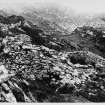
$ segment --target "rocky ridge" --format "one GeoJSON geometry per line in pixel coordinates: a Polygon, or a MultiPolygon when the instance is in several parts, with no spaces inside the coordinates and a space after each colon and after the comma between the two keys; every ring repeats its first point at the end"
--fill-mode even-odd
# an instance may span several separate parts
{"type": "MultiPolygon", "coordinates": [[[[7,22],[5,23],[2,21],[0,25],[0,101],[3,102],[101,102],[105,101],[104,97],[105,95],[105,85],[104,87],[105,81],[104,74],[105,74],[104,70],[105,66],[105,59],[102,57],[88,51],[74,51],[68,52],[64,51],[60,51],[64,45],[59,41],[55,40],[48,36],[38,27],[27,21],[22,17],[21,18],[17,16],[9,16],[11,17],[6,17],[7,22]]],[[[4,19],[4,17],[1,18],[4,19]]]]}

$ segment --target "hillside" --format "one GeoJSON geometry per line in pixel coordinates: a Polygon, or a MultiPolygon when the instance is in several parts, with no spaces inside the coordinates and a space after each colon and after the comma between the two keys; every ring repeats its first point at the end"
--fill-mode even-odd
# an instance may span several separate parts
{"type": "Polygon", "coordinates": [[[39,27],[44,28],[44,31],[49,29],[50,27],[54,28],[55,26],[55,29],[59,31],[57,34],[59,34],[59,32],[62,36],[63,35],[70,33],[77,27],[87,21],[87,18],[85,17],[80,16],[82,15],[76,15],[74,11],[72,10],[67,10],[64,8],[57,6],[59,7],[55,6],[49,5],[44,6],[44,5],[38,8],[36,7],[24,9],[24,10],[21,14],[24,18],[28,20],[33,22],[33,23],[38,25],[39,27]],[[47,24],[42,24],[45,23],[47,24]],[[61,31],[62,33],[60,33],[61,31]]]}
{"type": "MultiPolygon", "coordinates": [[[[67,23],[63,20],[69,20],[70,18],[63,19],[62,12],[53,14],[53,13],[48,16],[48,12],[44,13],[40,11],[32,15],[33,11],[29,12],[19,16],[15,15],[16,14],[7,16],[2,12],[0,16],[0,102],[75,102],[73,103],[80,102],[105,102],[105,70],[104,72],[105,66],[105,57],[104,53],[105,49],[105,39],[104,32],[103,28],[81,25],[83,26],[77,26],[71,33],[68,27],[64,28],[61,22],[67,23]],[[58,14],[59,14],[60,18],[56,18],[58,14]]],[[[73,26],[70,24],[71,28],[73,26]]],[[[80,20],[75,19],[78,21],[80,20]]]]}

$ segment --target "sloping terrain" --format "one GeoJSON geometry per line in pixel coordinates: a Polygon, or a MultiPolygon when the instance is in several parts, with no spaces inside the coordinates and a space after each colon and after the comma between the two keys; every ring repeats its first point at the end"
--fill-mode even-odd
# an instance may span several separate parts
{"type": "Polygon", "coordinates": [[[88,26],[82,26],[84,27],[79,27],[75,30],[73,32],[69,38],[70,40],[71,38],[73,42],[77,43],[77,45],[79,45],[82,50],[87,50],[99,55],[105,57],[104,53],[105,49],[105,30],[102,28],[96,28],[88,26]]]}
{"type": "Polygon", "coordinates": [[[25,19],[30,21],[37,25],[39,27],[43,29],[44,31],[44,32],[48,33],[53,32],[52,36],[53,34],[62,35],[67,35],[73,31],[74,29],[83,24],[84,24],[84,21],[86,24],[87,18],[84,16],[74,14],[76,13],[72,10],[66,10],[66,8],[61,7],[48,4],[49,5],[42,5],[42,6],[38,8],[36,7],[28,8],[24,9],[22,13],[19,14],[25,18],[25,19]]]}
{"type": "MultiPolygon", "coordinates": [[[[82,46],[78,43],[80,36],[76,37],[75,36],[73,41],[73,36],[71,42],[68,38],[68,42],[62,37],[54,37],[45,33],[44,30],[39,27],[31,22],[27,21],[21,16],[12,15],[12,16],[5,17],[1,16],[0,19],[0,101],[3,102],[104,102],[105,92],[105,70],[104,72],[105,66],[105,59],[102,57],[91,52],[87,50],[83,50],[82,46]],[[69,48],[69,52],[65,51],[69,48]],[[78,38],[76,41],[75,38],[78,38]]],[[[82,31],[75,31],[78,33],[83,32],[83,28],[82,31]]],[[[98,45],[102,43],[96,40],[98,45]]],[[[92,34],[92,38],[95,36],[92,34]]],[[[73,34],[76,35],[78,34],[73,34]]]]}

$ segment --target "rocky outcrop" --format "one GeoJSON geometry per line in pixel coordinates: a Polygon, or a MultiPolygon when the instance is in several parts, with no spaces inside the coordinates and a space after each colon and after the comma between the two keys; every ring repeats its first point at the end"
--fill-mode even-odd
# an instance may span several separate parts
{"type": "Polygon", "coordinates": [[[76,51],[68,52],[64,51],[62,52],[58,49],[61,49],[63,44],[58,41],[55,41],[44,34],[42,30],[41,30],[36,26],[35,26],[24,20],[17,22],[18,18],[18,17],[13,16],[11,17],[14,21],[16,17],[16,23],[10,24],[5,24],[1,23],[1,29],[0,27],[1,32],[0,36],[1,40],[0,45],[0,101],[3,102],[91,102],[89,101],[96,102],[101,102],[105,101],[105,99],[103,98],[105,94],[104,77],[105,60],[104,58],[97,55],[88,51],[76,51]]]}

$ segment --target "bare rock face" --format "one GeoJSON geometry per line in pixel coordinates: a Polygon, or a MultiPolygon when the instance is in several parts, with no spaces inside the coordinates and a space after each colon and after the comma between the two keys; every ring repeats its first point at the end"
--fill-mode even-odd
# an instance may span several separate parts
{"type": "Polygon", "coordinates": [[[8,81],[8,77],[9,79],[12,75],[11,73],[10,75],[4,65],[1,65],[0,68],[0,83],[2,83],[6,81],[7,79],[8,81]]]}
{"type": "Polygon", "coordinates": [[[0,39],[1,37],[0,48],[0,101],[3,102],[90,102],[88,101],[97,102],[101,102],[105,101],[104,96],[105,96],[104,75],[105,64],[105,60],[104,58],[97,55],[88,51],[83,51],[61,52],[61,51],[57,49],[62,47],[62,43],[52,40],[48,40],[49,37],[43,34],[43,31],[41,30],[37,27],[33,25],[30,25],[27,21],[27,25],[24,19],[21,20],[19,16],[19,20],[18,22],[18,17],[15,16],[9,17],[10,21],[11,21],[12,18],[15,22],[11,24],[9,23],[7,24],[1,23],[1,28],[0,28],[2,35],[1,33],[0,39]]]}

